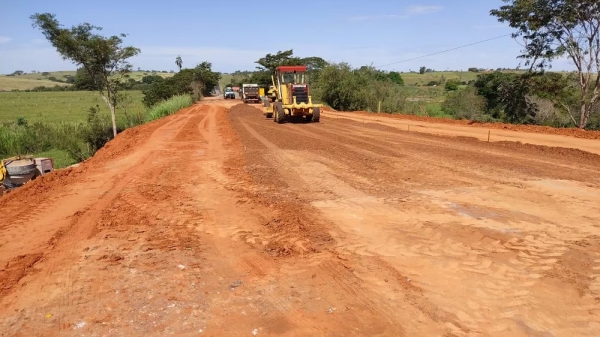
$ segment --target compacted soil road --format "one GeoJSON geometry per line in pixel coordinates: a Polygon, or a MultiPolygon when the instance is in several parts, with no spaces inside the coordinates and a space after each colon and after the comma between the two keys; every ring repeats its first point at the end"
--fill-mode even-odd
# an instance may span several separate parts
{"type": "Polygon", "coordinates": [[[354,115],[326,113],[320,123],[279,125],[264,117],[258,108],[223,100],[205,101],[159,121],[126,131],[77,168],[58,171],[0,198],[0,336],[552,336],[597,336],[600,326],[600,156],[573,148],[555,148],[509,142],[485,142],[465,137],[449,137],[409,131],[391,124],[363,122],[354,115]]]}

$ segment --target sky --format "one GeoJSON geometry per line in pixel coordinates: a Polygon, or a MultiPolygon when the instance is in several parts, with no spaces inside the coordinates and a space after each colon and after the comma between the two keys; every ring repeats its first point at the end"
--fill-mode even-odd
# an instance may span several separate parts
{"type": "MultiPolygon", "coordinates": [[[[240,0],[219,1],[183,0],[157,1],[125,0],[82,1],[62,0],[58,1],[36,0],[21,1],[0,0],[0,75],[20,70],[27,72],[38,71],[73,70],[77,67],[69,61],[64,61],[47,41],[39,30],[32,27],[30,17],[34,13],[53,13],[61,24],[67,27],[86,22],[103,28],[102,34],[111,35],[126,33],[125,44],[141,48],[141,54],[130,60],[135,69],[154,70],[176,70],[175,59],[180,54],[184,67],[192,67],[203,61],[211,62],[215,71],[255,70],[255,61],[269,53],[291,49],[299,57],[318,56],[330,62],[346,62],[356,67],[371,65],[389,71],[417,71],[421,65],[436,70],[465,70],[470,67],[487,68],[515,68],[523,61],[517,58],[522,48],[517,41],[508,36],[499,39],[412,61],[403,61],[511,33],[512,29],[489,15],[489,11],[502,5],[502,0],[459,0],[455,1],[429,0],[406,1],[398,0],[314,0],[267,2],[240,0]]],[[[555,70],[570,70],[574,67],[567,60],[558,60],[552,65],[555,70]]]]}

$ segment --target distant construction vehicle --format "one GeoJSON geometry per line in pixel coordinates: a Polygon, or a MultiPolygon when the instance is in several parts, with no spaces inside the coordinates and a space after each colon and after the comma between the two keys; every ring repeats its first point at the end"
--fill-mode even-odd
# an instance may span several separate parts
{"type": "Polygon", "coordinates": [[[310,95],[308,80],[306,72],[307,66],[278,66],[275,73],[272,77],[273,86],[269,92],[276,101],[272,102],[268,99],[265,99],[264,103],[266,107],[265,114],[267,118],[273,118],[275,122],[280,124],[295,117],[300,118],[304,117],[307,122],[320,122],[320,104],[314,104],[310,95]]]}
{"type": "Polygon", "coordinates": [[[252,102],[259,103],[261,102],[260,92],[260,88],[258,84],[242,84],[241,97],[244,103],[252,102]]]}

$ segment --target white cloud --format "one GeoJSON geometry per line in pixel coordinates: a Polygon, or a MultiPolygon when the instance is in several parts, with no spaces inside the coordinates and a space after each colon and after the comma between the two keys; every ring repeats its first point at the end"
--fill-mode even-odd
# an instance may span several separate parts
{"type": "Polygon", "coordinates": [[[443,6],[431,5],[415,5],[407,8],[406,12],[410,15],[415,15],[426,14],[440,11],[444,8],[443,6]]]}
{"type": "Polygon", "coordinates": [[[0,43],[6,43],[11,41],[12,39],[10,37],[6,36],[0,35],[0,43]]]}
{"type": "Polygon", "coordinates": [[[353,16],[348,19],[354,21],[369,21],[373,20],[396,19],[404,19],[408,18],[413,15],[419,15],[431,13],[440,11],[445,7],[441,6],[424,6],[414,5],[416,6],[411,6],[405,9],[404,13],[400,15],[396,14],[379,15],[375,15],[353,16]]]}

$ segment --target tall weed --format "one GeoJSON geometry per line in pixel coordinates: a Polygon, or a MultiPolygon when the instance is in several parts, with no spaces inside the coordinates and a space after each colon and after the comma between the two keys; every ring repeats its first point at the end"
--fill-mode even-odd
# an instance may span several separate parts
{"type": "Polygon", "coordinates": [[[155,120],[173,114],[182,109],[192,105],[194,101],[190,95],[176,95],[167,100],[161,102],[152,107],[148,112],[146,116],[146,120],[147,122],[155,120]]]}

